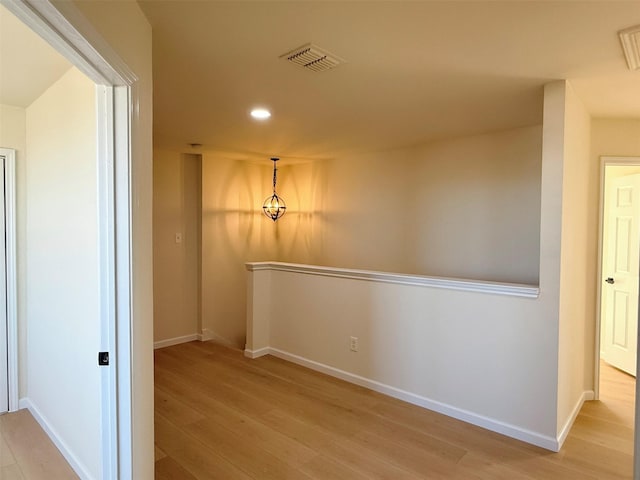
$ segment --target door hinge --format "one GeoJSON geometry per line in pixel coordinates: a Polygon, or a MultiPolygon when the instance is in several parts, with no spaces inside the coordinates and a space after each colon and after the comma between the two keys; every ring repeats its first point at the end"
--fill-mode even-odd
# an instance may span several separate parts
{"type": "Polygon", "coordinates": [[[108,366],[109,364],[109,352],[99,352],[98,355],[98,365],[101,366],[108,366]]]}

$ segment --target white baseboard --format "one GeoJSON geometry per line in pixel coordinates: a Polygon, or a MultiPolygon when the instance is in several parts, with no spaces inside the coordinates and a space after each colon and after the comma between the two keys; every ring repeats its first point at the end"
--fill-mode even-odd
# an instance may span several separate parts
{"type": "Polygon", "coordinates": [[[564,443],[585,401],[594,400],[595,396],[594,391],[584,391],[578,400],[571,413],[569,417],[563,426],[558,435],[557,443],[557,447],[554,451],[559,451],[564,443]]]}
{"type": "Polygon", "coordinates": [[[154,342],[154,349],[158,349],[189,342],[199,340],[199,334],[190,334],[192,335],[187,335],[154,342]]]}
{"type": "Polygon", "coordinates": [[[257,350],[244,349],[244,356],[251,359],[254,359],[271,353],[271,349],[269,347],[265,347],[257,350]]]}
{"type": "Polygon", "coordinates": [[[368,388],[372,390],[407,402],[466,422],[552,451],[558,451],[559,441],[555,438],[551,437],[491,418],[487,417],[406,391],[342,370],[296,355],[271,347],[266,347],[254,351],[245,349],[245,356],[249,358],[256,358],[268,354],[358,385],[368,388]]]}
{"type": "Polygon", "coordinates": [[[29,398],[21,398],[19,404],[21,409],[27,408],[35,419],[64,457],[78,476],[83,480],[93,480],[93,478],[88,472],[85,466],[78,460],[64,441],[60,437],[56,431],[29,398]]]}
{"type": "Polygon", "coordinates": [[[214,335],[214,333],[209,329],[204,328],[206,329],[202,329],[202,331],[198,336],[198,340],[201,341],[209,341],[213,339],[214,335]]]}
{"type": "Polygon", "coordinates": [[[236,344],[218,335],[210,329],[203,329],[201,334],[192,334],[154,342],[154,349],[158,349],[176,345],[193,341],[215,341],[216,343],[234,348],[238,347],[236,344]]]}

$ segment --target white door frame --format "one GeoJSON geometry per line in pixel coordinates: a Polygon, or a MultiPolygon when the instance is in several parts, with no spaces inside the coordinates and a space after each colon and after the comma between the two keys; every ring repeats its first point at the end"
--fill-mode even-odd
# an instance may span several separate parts
{"type": "Polygon", "coordinates": [[[132,479],[132,373],[131,366],[132,322],[131,288],[132,280],[131,243],[131,122],[133,107],[137,103],[136,76],[71,2],[56,2],[56,7],[48,0],[0,0],[10,11],[97,84],[98,194],[101,324],[101,350],[110,352],[110,366],[102,368],[101,387],[102,415],[102,478],[132,479]]]}
{"type": "MultiPolygon", "coordinates": [[[[596,325],[594,367],[594,399],[599,400],[600,368],[599,362],[600,358],[601,303],[602,287],[602,277],[603,234],[604,216],[605,180],[605,167],[617,165],[623,166],[640,165],[640,157],[606,156],[600,157],[600,178],[599,223],[598,258],[597,273],[598,283],[597,281],[596,325]]],[[[636,380],[635,405],[634,443],[633,480],[640,480],[640,382],[636,380]]],[[[637,372],[640,372],[640,355],[637,355],[637,372]]],[[[639,346],[640,344],[640,328],[639,330],[639,346]]]]}
{"type": "Polygon", "coordinates": [[[601,156],[600,159],[600,181],[599,216],[598,245],[597,285],[596,306],[596,325],[594,367],[594,399],[598,401],[600,388],[599,384],[600,376],[600,363],[599,365],[601,342],[600,335],[602,323],[601,312],[602,281],[603,275],[602,269],[603,257],[603,238],[605,190],[605,171],[607,166],[631,166],[636,165],[640,166],[640,157],[601,156]]]}
{"type": "Polygon", "coordinates": [[[5,231],[6,239],[5,243],[7,322],[7,345],[8,389],[9,412],[19,410],[18,358],[18,338],[17,305],[16,241],[16,213],[15,164],[16,158],[14,149],[0,148],[0,157],[4,162],[5,206],[5,231]]]}

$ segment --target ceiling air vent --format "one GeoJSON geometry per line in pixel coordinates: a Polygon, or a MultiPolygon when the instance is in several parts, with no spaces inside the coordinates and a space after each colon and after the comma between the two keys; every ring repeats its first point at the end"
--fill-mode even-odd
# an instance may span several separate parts
{"type": "Polygon", "coordinates": [[[343,59],[320,48],[310,43],[309,43],[280,56],[280,58],[310,70],[318,72],[331,69],[345,62],[343,59]]]}
{"type": "Polygon", "coordinates": [[[640,69],[640,25],[620,31],[619,35],[629,69],[632,70],[636,70],[640,69]]]}

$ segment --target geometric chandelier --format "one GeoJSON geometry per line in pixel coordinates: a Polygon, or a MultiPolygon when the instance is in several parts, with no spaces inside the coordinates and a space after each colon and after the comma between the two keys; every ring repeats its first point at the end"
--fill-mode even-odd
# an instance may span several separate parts
{"type": "Polygon", "coordinates": [[[276,194],[276,171],[277,173],[276,163],[280,158],[270,158],[274,162],[273,179],[273,194],[265,200],[262,207],[264,212],[267,217],[271,218],[274,222],[284,215],[286,210],[286,205],[283,199],[276,194]]]}

